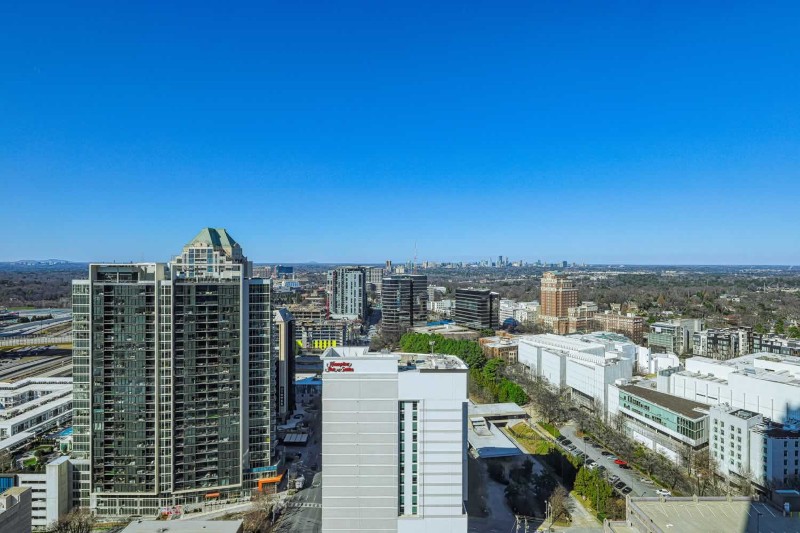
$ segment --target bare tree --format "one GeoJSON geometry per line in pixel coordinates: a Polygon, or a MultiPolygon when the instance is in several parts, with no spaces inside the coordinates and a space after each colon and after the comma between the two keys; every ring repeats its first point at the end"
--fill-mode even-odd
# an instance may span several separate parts
{"type": "Polygon", "coordinates": [[[570,516],[569,501],[566,489],[559,484],[554,490],[549,499],[552,516],[552,523],[563,517],[568,519],[570,516]]]}
{"type": "Polygon", "coordinates": [[[246,513],[243,518],[243,527],[244,533],[267,533],[269,530],[275,516],[277,502],[274,494],[259,492],[253,501],[251,510],[246,513]]]}
{"type": "Polygon", "coordinates": [[[96,521],[95,517],[86,508],[76,508],[60,518],[50,526],[50,533],[91,533],[96,521]]]}

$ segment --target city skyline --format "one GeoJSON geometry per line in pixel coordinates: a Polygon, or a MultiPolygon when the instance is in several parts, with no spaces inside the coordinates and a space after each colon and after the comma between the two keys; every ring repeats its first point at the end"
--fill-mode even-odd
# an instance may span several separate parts
{"type": "Polygon", "coordinates": [[[588,4],[570,10],[517,2],[500,9],[489,5],[315,6],[312,18],[304,5],[242,4],[234,11],[203,3],[191,11],[162,6],[16,6],[0,39],[4,68],[1,90],[0,171],[7,242],[0,260],[53,257],[79,261],[125,261],[162,257],[198,226],[227,227],[248,244],[252,256],[269,262],[382,262],[385,258],[412,259],[416,247],[419,260],[472,260],[481,249],[535,262],[537,254],[589,263],[660,264],[800,264],[800,238],[793,229],[800,151],[797,4],[785,2],[762,7],[737,2],[723,7],[682,4],[612,9],[588,4]]]}

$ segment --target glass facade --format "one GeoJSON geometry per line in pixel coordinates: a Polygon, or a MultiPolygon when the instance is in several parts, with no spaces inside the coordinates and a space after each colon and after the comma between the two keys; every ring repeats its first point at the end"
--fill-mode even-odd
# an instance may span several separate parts
{"type": "Polygon", "coordinates": [[[669,429],[693,440],[702,440],[706,434],[706,418],[698,413],[697,418],[692,419],[652,402],[646,400],[629,392],[620,391],[620,407],[628,410],[648,419],[655,424],[669,429]]]}
{"type": "Polygon", "coordinates": [[[154,516],[160,508],[181,505],[201,504],[210,493],[220,498],[250,496],[259,478],[272,476],[275,470],[274,364],[270,280],[249,279],[249,264],[227,234],[220,236],[216,230],[203,230],[173,263],[113,265],[90,265],[89,280],[73,281],[74,454],[81,476],[74,490],[81,504],[101,516],[154,516]]]}

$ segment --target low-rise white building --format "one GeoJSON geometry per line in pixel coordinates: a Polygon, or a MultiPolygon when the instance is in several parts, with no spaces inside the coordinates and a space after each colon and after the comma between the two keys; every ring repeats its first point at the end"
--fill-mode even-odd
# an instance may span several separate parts
{"type": "Polygon", "coordinates": [[[454,356],[376,352],[369,352],[367,347],[330,348],[323,356],[322,436],[322,532],[383,531],[405,533],[463,533],[467,531],[467,517],[464,504],[467,498],[467,366],[454,356]]]}
{"type": "Polygon", "coordinates": [[[518,302],[514,300],[506,299],[501,299],[499,309],[499,320],[501,324],[508,318],[512,318],[521,324],[530,323],[534,323],[538,316],[540,305],[539,301],[518,302]]]}
{"type": "Polygon", "coordinates": [[[637,364],[639,372],[646,374],[654,374],[660,371],[672,368],[676,368],[680,366],[680,359],[675,353],[653,353],[646,347],[638,347],[637,356],[637,364]]]}
{"type": "Polygon", "coordinates": [[[73,494],[73,468],[68,456],[62,456],[46,464],[44,472],[36,473],[17,473],[17,486],[31,488],[32,524],[34,530],[45,530],[72,508],[73,494]]]}
{"type": "Polygon", "coordinates": [[[55,428],[69,424],[72,416],[72,378],[30,378],[11,383],[0,383],[0,450],[16,448],[31,439],[55,428]]]}
{"type": "Polygon", "coordinates": [[[573,397],[586,407],[593,408],[599,403],[604,412],[608,403],[608,385],[613,383],[618,379],[631,379],[636,352],[626,348],[618,347],[608,350],[616,341],[597,342],[591,335],[567,337],[551,334],[527,335],[519,339],[518,359],[529,371],[531,375],[543,378],[555,387],[568,387],[573,397]]]}
{"type": "Polygon", "coordinates": [[[755,412],[777,422],[800,419],[800,360],[794,357],[763,353],[756,353],[725,361],[720,361],[702,357],[686,358],[685,369],[671,369],[660,372],[657,379],[659,391],[710,405],[728,404],[732,407],[755,412]]]}

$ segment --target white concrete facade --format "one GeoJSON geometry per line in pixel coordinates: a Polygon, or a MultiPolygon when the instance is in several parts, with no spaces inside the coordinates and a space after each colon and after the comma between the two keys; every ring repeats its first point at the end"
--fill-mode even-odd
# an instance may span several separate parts
{"type": "Polygon", "coordinates": [[[608,385],[612,384],[618,379],[631,379],[635,352],[630,355],[625,354],[628,350],[608,350],[605,344],[583,340],[581,336],[567,337],[551,334],[523,336],[519,342],[519,362],[528,368],[532,375],[543,378],[556,387],[569,387],[575,395],[587,404],[592,402],[600,403],[604,410],[608,403],[608,385]]]}
{"type": "Polygon", "coordinates": [[[47,529],[62,516],[68,513],[72,506],[72,466],[68,456],[62,456],[47,464],[44,473],[23,473],[17,474],[18,485],[22,487],[29,487],[31,491],[32,525],[35,530],[47,529]]]}
{"type": "Polygon", "coordinates": [[[467,521],[464,505],[466,494],[466,447],[467,367],[459,360],[451,356],[369,352],[367,347],[330,348],[323,356],[322,532],[379,531],[427,533],[446,533],[467,532],[467,521]]]}
{"type": "Polygon", "coordinates": [[[800,362],[795,357],[763,353],[757,353],[725,361],[719,361],[703,357],[694,357],[686,359],[685,370],[672,369],[659,373],[657,390],[710,405],[726,403],[735,408],[752,411],[778,422],[800,419],[800,362]]]}

